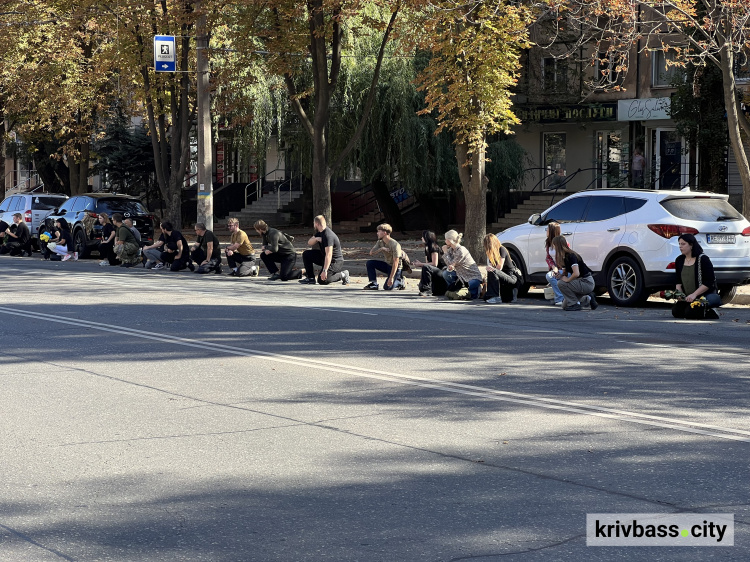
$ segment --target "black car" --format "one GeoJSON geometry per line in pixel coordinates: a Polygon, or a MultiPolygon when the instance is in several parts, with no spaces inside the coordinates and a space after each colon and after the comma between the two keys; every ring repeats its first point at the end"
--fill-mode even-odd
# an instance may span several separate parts
{"type": "Polygon", "coordinates": [[[111,218],[114,213],[120,213],[125,218],[130,218],[141,234],[143,244],[153,244],[155,217],[150,214],[138,198],[108,193],[90,194],[73,196],[46,217],[39,229],[39,234],[45,231],[51,231],[57,219],[64,218],[69,224],[75,243],[75,247],[80,257],[89,257],[91,250],[97,250],[101,240],[102,225],[98,221],[99,214],[104,213],[108,214],[111,218]]]}

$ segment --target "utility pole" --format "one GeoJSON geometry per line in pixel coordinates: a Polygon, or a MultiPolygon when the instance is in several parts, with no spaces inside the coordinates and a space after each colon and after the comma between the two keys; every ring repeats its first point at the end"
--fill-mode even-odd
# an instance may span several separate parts
{"type": "MultiPolygon", "coordinates": [[[[213,230],[213,195],[212,172],[212,148],[209,81],[210,75],[208,57],[208,50],[209,38],[207,26],[207,15],[200,13],[197,23],[197,129],[198,153],[198,186],[197,221],[205,223],[207,230],[213,230]]],[[[195,0],[196,11],[201,12],[201,0],[195,0]]]]}

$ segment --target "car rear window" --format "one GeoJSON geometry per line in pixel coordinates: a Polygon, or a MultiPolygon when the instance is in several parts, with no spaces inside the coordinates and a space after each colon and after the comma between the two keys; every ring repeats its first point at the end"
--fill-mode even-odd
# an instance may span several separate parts
{"type": "Polygon", "coordinates": [[[52,210],[61,205],[66,199],[62,197],[34,196],[32,199],[32,210],[52,210]]]}
{"type": "Polygon", "coordinates": [[[106,213],[111,216],[114,213],[128,213],[131,215],[148,215],[147,211],[141,202],[132,200],[108,199],[99,199],[97,207],[97,213],[106,213]]]}
{"type": "Polygon", "coordinates": [[[725,199],[709,198],[676,198],[662,201],[661,204],[669,213],[676,217],[687,220],[711,222],[742,220],[742,215],[731,205],[725,199]]]}

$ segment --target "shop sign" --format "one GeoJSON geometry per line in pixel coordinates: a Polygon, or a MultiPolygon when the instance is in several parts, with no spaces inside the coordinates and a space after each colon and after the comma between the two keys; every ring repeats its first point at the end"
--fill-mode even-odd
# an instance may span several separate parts
{"type": "Polygon", "coordinates": [[[601,104],[586,104],[555,106],[516,106],[513,111],[522,122],[555,123],[593,121],[617,121],[617,103],[603,103],[601,104]]]}
{"type": "Polygon", "coordinates": [[[641,121],[671,119],[669,112],[671,105],[671,99],[666,96],[661,98],[647,98],[623,100],[618,100],[618,121],[641,121]]]}

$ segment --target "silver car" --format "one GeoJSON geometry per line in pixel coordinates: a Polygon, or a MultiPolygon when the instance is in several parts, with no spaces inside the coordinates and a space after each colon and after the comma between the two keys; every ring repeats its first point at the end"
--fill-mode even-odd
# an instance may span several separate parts
{"type": "Polygon", "coordinates": [[[32,238],[32,243],[38,247],[38,231],[45,217],[65,202],[69,197],[63,194],[52,194],[48,193],[30,194],[26,194],[18,194],[7,197],[0,204],[0,219],[10,225],[14,224],[12,216],[16,213],[21,213],[30,231],[32,238]]]}

